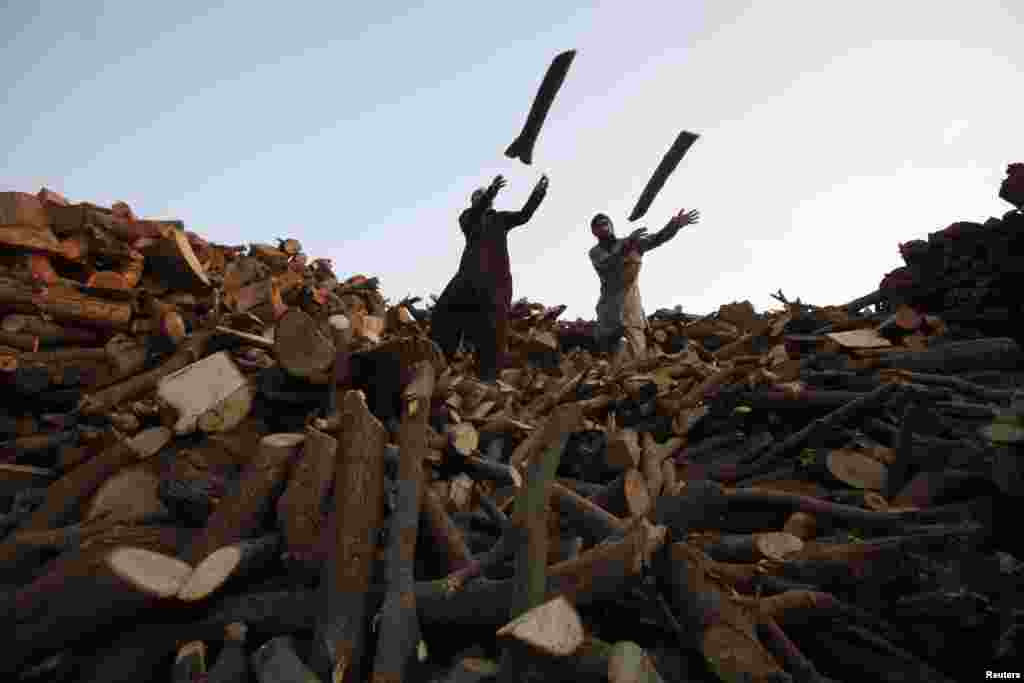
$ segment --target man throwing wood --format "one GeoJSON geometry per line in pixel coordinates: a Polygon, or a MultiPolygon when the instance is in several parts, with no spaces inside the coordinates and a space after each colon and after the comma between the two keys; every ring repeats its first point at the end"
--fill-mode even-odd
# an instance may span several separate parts
{"type": "Polygon", "coordinates": [[[547,176],[541,177],[522,209],[518,211],[496,211],[491,206],[498,193],[507,183],[499,174],[488,188],[480,188],[473,192],[470,207],[462,212],[458,221],[467,241],[458,271],[442,293],[432,312],[430,335],[450,360],[463,336],[477,348],[481,381],[492,382],[496,380],[500,362],[507,350],[508,316],[512,298],[512,280],[508,250],[507,234],[513,228],[524,225],[530,220],[546,195],[548,184],[547,176]]]}
{"type": "Polygon", "coordinates": [[[599,243],[589,250],[590,259],[600,279],[601,291],[597,308],[597,343],[600,350],[615,354],[620,351],[623,336],[628,346],[628,351],[633,358],[640,358],[646,355],[646,330],[648,323],[642,307],[638,284],[638,278],[643,254],[671,240],[680,229],[699,220],[699,211],[680,210],[663,229],[649,237],[646,228],[637,229],[624,239],[616,239],[612,221],[607,215],[599,213],[591,220],[591,229],[599,243]]]}

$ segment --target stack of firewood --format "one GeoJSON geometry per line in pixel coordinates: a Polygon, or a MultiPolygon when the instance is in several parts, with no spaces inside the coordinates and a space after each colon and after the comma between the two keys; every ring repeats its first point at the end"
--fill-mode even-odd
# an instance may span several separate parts
{"type": "Polygon", "coordinates": [[[9,399],[1,410],[0,570],[7,632],[0,670],[13,681],[435,681],[883,680],[958,680],[1007,667],[1020,653],[1024,550],[1011,523],[1024,490],[1024,409],[1013,372],[1022,366],[1021,348],[1010,338],[961,339],[942,319],[902,302],[880,316],[790,302],[768,314],[736,301],[700,318],[666,310],[651,316],[648,358],[635,360],[598,354],[585,342],[592,322],[558,323],[563,309],[520,300],[511,311],[508,364],[494,385],[478,381],[471,349],[446,360],[428,338],[429,320],[410,297],[390,306],[372,277],[337,278],[327,260],[308,260],[295,239],[240,248],[209,244],[176,222],[137,220],[127,206],[74,205],[47,191],[1,194],[0,373],[9,399]]]}
{"type": "Polygon", "coordinates": [[[885,275],[880,287],[883,301],[891,305],[902,303],[910,304],[923,311],[942,314],[949,323],[975,329],[984,334],[1020,335],[1014,322],[1024,313],[1021,292],[1024,285],[1024,269],[1019,256],[1024,248],[1024,214],[1020,210],[1022,192],[1009,186],[1012,174],[1004,183],[999,196],[1018,207],[1001,218],[990,218],[984,222],[959,221],[922,239],[916,239],[898,245],[905,265],[885,275]]]}

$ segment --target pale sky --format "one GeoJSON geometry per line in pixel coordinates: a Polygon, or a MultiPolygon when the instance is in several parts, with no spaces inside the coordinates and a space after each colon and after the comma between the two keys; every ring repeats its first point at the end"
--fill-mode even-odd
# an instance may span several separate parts
{"type": "Polygon", "coordinates": [[[593,318],[599,283],[586,254],[593,242],[588,220],[598,210],[610,214],[621,237],[640,225],[657,230],[680,208],[699,208],[703,219],[645,258],[640,284],[646,311],[676,305],[698,314],[747,298],[759,309],[772,307],[775,289],[815,304],[842,303],[873,290],[885,272],[900,265],[897,242],[920,238],[957,220],[986,220],[1012,208],[995,197],[1007,163],[1024,159],[1023,2],[1007,0],[935,1],[609,2],[601,3],[503,2],[128,2],[11,0],[0,12],[0,87],[6,96],[0,115],[0,190],[36,191],[46,185],[73,200],[109,205],[123,199],[144,217],[175,217],[211,241],[238,245],[296,236],[311,257],[333,257],[338,276],[377,275],[386,297],[439,294],[455,271],[465,241],[456,222],[473,189],[502,172],[510,181],[496,208],[518,208],[542,172],[551,176],[550,193],[531,223],[509,235],[516,297],[569,306],[562,319],[593,318]],[[536,146],[532,168],[502,154],[518,133],[547,66],[566,48],[579,51],[536,146]],[[701,135],[643,219],[632,225],[625,219],[662,155],[682,128],[701,135]]]}

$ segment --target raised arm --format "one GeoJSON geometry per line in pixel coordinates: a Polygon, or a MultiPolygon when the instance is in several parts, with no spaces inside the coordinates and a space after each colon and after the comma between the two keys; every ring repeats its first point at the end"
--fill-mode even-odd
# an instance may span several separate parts
{"type": "Polygon", "coordinates": [[[504,222],[506,231],[525,224],[530,220],[546,195],[548,184],[548,177],[545,175],[540,179],[521,210],[514,212],[501,212],[504,222]]]}
{"type": "Polygon", "coordinates": [[[676,236],[681,228],[699,221],[699,212],[696,210],[689,211],[681,210],[665,225],[665,227],[654,234],[641,240],[640,245],[640,251],[643,253],[650,251],[666,243],[676,236]]]}

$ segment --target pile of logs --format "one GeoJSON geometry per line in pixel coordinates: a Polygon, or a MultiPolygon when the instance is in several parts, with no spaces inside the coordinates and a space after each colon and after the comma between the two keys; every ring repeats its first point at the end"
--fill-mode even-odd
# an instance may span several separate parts
{"type": "Polygon", "coordinates": [[[890,305],[909,304],[921,311],[941,314],[947,322],[975,330],[982,335],[1006,335],[1021,338],[1016,322],[1024,313],[1024,299],[1020,294],[1024,285],[1024,267],[1020,259],[1024,243],[1024,215],[1019,208],[1023,203],[1020,178],[1016,178],[1016,188],[1010,184],[1014,177],[1011,173],[1001,188],[1000,197],[1019,207],[1000,218],[990,218],[984,222],[959,221],[922,239],[916,239],[900,244],[899,249],[905,265],[887,274],[880,285],[881,300],[890,305]]]}
{"type": "Polygon", "coordinates": [[[1015,669],[1022,638],[1024,550],[1014,517],[1024,493],[1024,394],[1017,391],[1022,348],[1006,337],[963,338],[942,318],[900,301],[878,316],[784,301],[782,310],[758,314],[748,302],[731,303],[702,318],[665,310],[651,317],[647,359],[611,358],[587,346],[587,323],[558,323],[563,308],[522,301],[513,306],[508,362],[493,385],[478,380],[471,348],[446,360],[428,338],[429,318],[410,297],[390,306],[372,277],[336,278],[328,261],[306,259],[297,240],[235,248],[207,243],[175,221],[138,220],[126,205],[73,204],[45,189],[38,194],[0,193],[0,373],[8,398],[0,412],[0,601],[6,613],[0,670],[9,681],[157,681],[438,681],[954,681],[1015,669]]]}

